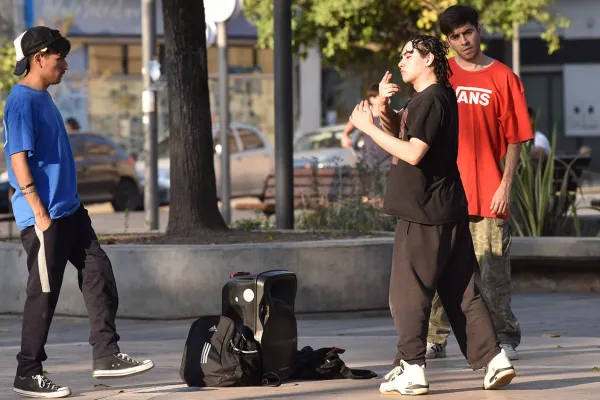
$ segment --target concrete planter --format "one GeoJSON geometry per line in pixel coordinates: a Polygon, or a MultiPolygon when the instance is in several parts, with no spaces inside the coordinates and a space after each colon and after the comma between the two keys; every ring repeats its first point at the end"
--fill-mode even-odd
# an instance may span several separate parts
{"type": "MultiPolygon", "coordinates": [[[[388,308],[388,292],[393,243],[393,238],[371,238],[367,239],[329,240],[309,242],[221,245],[140,245],[136,246],[110,245],[103,246],[112,261],[120,296],[119,317],[169,319],[190,318],[202,315],[220,313],[222,288],[231,273],[238,271],[259,272],[272,269],[286,269],[295,272],[298,278],[298,289],[296,305],[297,312],[314,312],[383,309],[388,308]]],[[[575,286],[568,287],[560,283],[578,276],[585,289],[600,291],[600,238],[514,238],[512,252],[515,289],[576,290],[575,286]],[[542,265],[553,262],[563,268],[554,267],[554,272],[563,274],[560,282],[556,282],[548,270],[528,269],[529,264],[542,265]],[[575,262],[585,265],[585,271],[571,271],[575,262]]],[[[0,244],[0,313],[22,313],[25,296],[25,284],[27,280],[26,255],[20,244],[5,244],[0,244]]],[[[57,310],[57,314],[83,316],[87,314],[83,299],[77,285],[75,268],[68,265],[57,310]]]]}
{"type": "MultiPolygon", "coordinates": [[[[228,245],[186,245],[160,246],[144,245],[134,246],[108,245],[103,247],[112,261],[120,297],[119,316],[138,318],[187,318],[221,312],[221,291],[230,274],[237,271],[259,272],[272,269],[287,269],[297,273],[298,285],[296,308],[298,312],[310,312],[356,310],[383,308],[388,307],[388,287],[393,242],[389,239],[362,239],[311,242],[228,245]]],[[[26,254],[18,244],[0,244],[0,312],[21,313],[25,297],[25,283],[27,279],[26,254]]],[[[56,313],[71,315],[87,315],[82,296],[78,289],[75,268],[68,264],[56,313]]]]}

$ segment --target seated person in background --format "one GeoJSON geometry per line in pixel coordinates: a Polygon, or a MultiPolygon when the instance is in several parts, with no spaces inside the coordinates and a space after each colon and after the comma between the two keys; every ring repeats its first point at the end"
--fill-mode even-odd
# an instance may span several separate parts
{"type": "Polygon", "coordinates": [[[534,143],[533,147],[531,151],[531,157],[538,159],[546,159],[549,157],[551,150],[551,146],[550,142],[546,136],[541,132],[536,129],[536,115],[534,110],[530,107],[528,107],[529,114],[532,127],[533,131],[535,132],[534,137],[534,143]]]}

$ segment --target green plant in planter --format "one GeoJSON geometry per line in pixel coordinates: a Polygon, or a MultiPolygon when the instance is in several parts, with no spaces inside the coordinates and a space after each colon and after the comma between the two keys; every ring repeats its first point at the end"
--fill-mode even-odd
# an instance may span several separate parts
{"type": "Polygon", "coordinates": [[[324,203],[318,202],[313,208],[300,211],[296,216],[295,225],[297,229],[316,230],[330,230],[342,232],[356,232],[366,235],[381,231],[394,231],[397,219],[384,213],[382,209],[382,200],[384,196],[386,175],[377,168],[369,166],[360,158],[355,167],[355,174],[350,179],[347,175],[352,173],[336,163],[337,177],[327,189],[320,189],[316,167],[313,165],[313,197],[329,200],[324,203]],[[349,191],[345,191],[344,187],[349,187],[349,191]]]}
{"type": "Polygon", "coordinates": [[[577,158],[567,165],[561,159],[555,159],[556,149],[556,132],[554,130],[551,141],[551,151],[546,161],[532,158],[530,153],[533,144],[529,142],[521,147],[520,164],[513,180],[510,222],[513,233],[517,236],[557,236],[564,235],[568,228],[568,224],[572,222],[576,237],[580,235],[580,225],[575,204],[575,193],[569,192],[568,187],[569,180],[578,180],[572,167],[577,158]],[[555,166],[557,162],[564,164],[566,171],[561,181],[555,181],[555,166]]]}

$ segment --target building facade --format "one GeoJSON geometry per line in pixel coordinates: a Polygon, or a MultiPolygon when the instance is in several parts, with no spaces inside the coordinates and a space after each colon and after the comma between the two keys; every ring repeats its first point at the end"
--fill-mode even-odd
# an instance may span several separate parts
{"type": "MultiPolygon", "coordinates": [[[[558,0],[551,8],[571,20],[569,27],[559,32],[561,39],[561,48],[549,56],[546,44],[539,36],[543,30],[541,26],[532,23],[521,27],[520,54],[521,75],[525,88],[528,103],[538,113],[538,129],[550,137],[555,129],[557,137],[557,152],[568,154],[579,153],[584,147],[592,150],[592,160],[591,169],[600,172],[600,73],[600,2],[596,0],[558,0]]],[[[504,62],[508,65],[512,65],[512,46],[510,41],[506,41],[501,38],[492,38],[487,41],[488,45],[487,54],[504,62]]]]}
{"type": "MultiPolygon", "coordinates": [[[[143,88],[142,81],[141,0],[14,0],[15,13],[23,21],[21,29],[40,24],[60,28],[72,43],[72,50],[68,59],[70,68],[62,84],[51,88],[53,97],[65,118],[73,117],[79,121],[82,129],[112,137],[130,151],[138,152],[142,149],[143,137],[141,98],[143,88]]],[[[274,128],[273,101],[273,51],[256,48],[256,27],[247,22],[242,15],[228,23],[228,49],[230,80],[230,107],[232,120],[252,124],[271,136],[274,128]]],[[[212,121],[218,122],[219,108],[218,90],[216,90],[218,61],[217,48],[213,45],[207,52],[212,121]]],[[[166,71],[161,0],[156,0],[157,54],[162,67],[163,79],[166,79],[166,71]]],[[[159,137],[168,135],[168,116],[167,93],[166,89],[158,91],[159,137]]]]}

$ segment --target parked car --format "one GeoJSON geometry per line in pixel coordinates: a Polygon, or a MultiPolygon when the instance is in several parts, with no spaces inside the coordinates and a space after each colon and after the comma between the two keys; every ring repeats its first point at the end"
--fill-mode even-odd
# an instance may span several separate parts
{"type": "MultiPolygon", "coordinates": [[[[72,149],[77,171],[77,189],[83,204],[110,202],[116,211],[135,210],[141,208],[141,199],[139,183],[135,170],[134,161],[124,150],[109,138],[98,134],[77,132],[69,134],[72,149]]],[[[0,197],[6,199],[6,209],[1,208],[5,203],[0,200],[0,212],[8,212],[8,204],[14,190],[8,183],[8,172],[6,171],[0,175],[0,197]]]]}
{"type": "Polygon", "coordinates": [[[353,142],[353,149],[349,150],[341,146],[341,138],[344,130],[345,124],[323,127],[313,130],[298,132],[295,137],[294,142],[294,168],[301,168],[309,166],[313,164],[318,168],[338,167],[347,166],[355,166],[358,161],[362,141],[360,139],[359,131],[355,129],[350,135],[353,142]]]}
{"type": "MultiPolygon", "coordinates": [[[[231,123],[231,130],[229,136],[231,197],[258,197],[262,196],[266,179],[273,167],[273,149],[262,133],[254,126],[238,123],[231,123]]],[[[170,140],[168,136],[159,142],[157,154],[158,160],[158,181],[160,204],[169,203],[170,197],[170,140]]],[[[220,128],[216,124],[213,128],[214,156],[214,163],[216,179],[217,193],[218,198],[221,192],[221,184],[220,180],[221,166],[220,156],[222,147],[220,143],[220,128]]],[[[136,172],[143,188],[145,182],[145,169],[147,156],[143,155],[136,163],[136,172]]]]}
{"type": "MultiPolygon", "coordinates": [[[[231,129],[229,138],[230,160],[231,197],[253,197],[262,198],[267,178],[274,169],[274,150],[262,133],[254,126],[238,123],[231,123],[231,129]]],[[[348,150],[342,147],[340,140],[345,125],[336,125],[298,133],[295,137],[293,146],[294,168],[303,168],[313,162],[319,168],[337,165],[341,166],[346,165],[354,166],[358,159],[357,149],[361,148],[357,130],[351,134],[356,150],[348,150]]],[[[159,204],[168,204],[170,200],[170,142],[168,136],[158,142],[157,152],[159,204]]],[[[221,150],[219,126],[213,126],[214,162],[217,190],[217,197],[221,192],[220,173],[221,169],[220,158],[221,150]]],[[[136,163],[136,172],[143,188],[145,180],[146,156],[142,155],[136,163]]]]}

